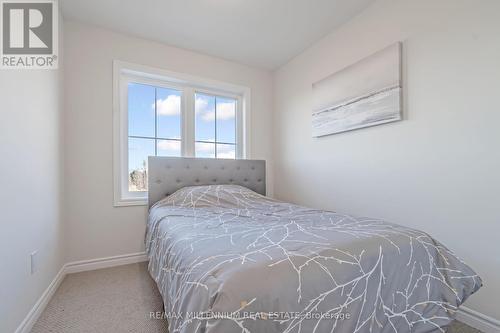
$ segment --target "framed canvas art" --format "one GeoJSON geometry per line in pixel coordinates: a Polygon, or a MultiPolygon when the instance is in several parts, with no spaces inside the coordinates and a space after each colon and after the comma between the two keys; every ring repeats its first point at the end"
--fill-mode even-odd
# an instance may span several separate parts
{"type": "Polygon", "coordinates": [[[402,114],[401,43],[398,42],[313,84],[312,136],[318,137],[401,120],[402,114]]]}

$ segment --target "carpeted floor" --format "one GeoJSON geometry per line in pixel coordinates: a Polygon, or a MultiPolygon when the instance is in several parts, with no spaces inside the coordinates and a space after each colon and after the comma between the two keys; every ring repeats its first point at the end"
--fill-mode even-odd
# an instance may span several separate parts
{"type": "MultiPolygon", "coordinates": [[[[68,275],[64,280],[33,328],[32,333],[63,332],[93,333],[136,332],[146,333],[161,332],[167,332],[167,326],[165,321],[151,318],[151,312],[162,311],[162,300],[154,282],[149,275],[146,262],[68,275]]],[[[479,333],[481,332],[456,321],[447,333],[479,333]]]]}

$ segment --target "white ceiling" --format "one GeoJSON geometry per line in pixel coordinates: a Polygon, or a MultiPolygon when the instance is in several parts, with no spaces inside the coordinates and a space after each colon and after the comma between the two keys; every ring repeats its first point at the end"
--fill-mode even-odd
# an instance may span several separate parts
{"type": "Polygon", "coordinates": [[[374,0],[141,0],[60,0],[64,18],[85,22],[128,34],[161,42],[171,45],[261,68],[274,69],[284,64],[307,47],[343,23],[347,21],[369,5],[374,0]]]}

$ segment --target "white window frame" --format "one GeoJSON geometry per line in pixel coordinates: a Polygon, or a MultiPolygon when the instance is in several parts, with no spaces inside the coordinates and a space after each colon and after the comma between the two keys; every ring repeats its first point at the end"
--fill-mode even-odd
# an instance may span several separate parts
{"type": "Polygon", "coordinates": [[[146,84],[154,86],[179,90],[183,92],[181,102],[181,155],[185,157],[195,157],[195,109],[194,105],[195,93],[201,93],[236,99],[237,103],[236,118],[236,158],[250,158],[250,107],[251,93],[250,88],[189,75],[116,60],[113,60],[113,163],[114,207],[124,206],[147,205],[147,191],[141,192],[128,191],[128,83],[132,82],[146,84]]]}

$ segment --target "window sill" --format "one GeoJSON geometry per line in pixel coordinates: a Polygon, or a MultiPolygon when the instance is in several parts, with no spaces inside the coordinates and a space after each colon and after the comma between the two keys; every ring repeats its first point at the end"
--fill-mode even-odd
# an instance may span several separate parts
{"type": "Polygon", "coordinates": [[[114,203],[114,207],[118,207],[137,206],[147,206],[148,202],[147,198],[118,198],[120,199],[115,199],[114,203]]]}

